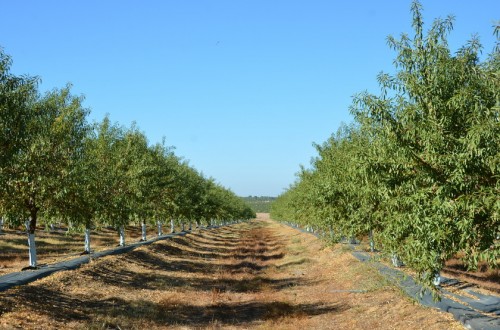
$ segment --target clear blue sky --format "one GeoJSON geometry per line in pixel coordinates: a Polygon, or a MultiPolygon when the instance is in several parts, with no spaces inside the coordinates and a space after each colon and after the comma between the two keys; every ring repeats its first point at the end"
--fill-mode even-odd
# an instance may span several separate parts
{"type": "MultiPolygon", "coordinates": [[[[90,119],[100,121],[108,112],[112,120],[128,127],[133,120],[154,144],[164,136],[168,145],[176,146],[176,154],[190,161],[191,165],[240,195],[279,195],[294,181],[300,164],[307,166],[315,153],[312,142],[322,143],[344,122],[351,122],[348,108],[353,94],[366,90],[377,93],[376,75],[381,71],[391,71],[394,54],[386,45],[386,36],[410,31],[410,1],[259,0],[139,1],[112,0],[62,1],[2,1],[0,25],[0,45],[13,59],[13,73],[41,76],[43,90],[64,86],[68,81],[74,85],[73,92],[86,96],[85,106],[91,109],[90,119]]],[[[488,54],[494,46],[492,24],[500,18],[500,1],[422,0],[427,27],[437,17],[456,16],[455,28],[450,37],[450,47],[455,50],[477,32],[488,54]]]]}

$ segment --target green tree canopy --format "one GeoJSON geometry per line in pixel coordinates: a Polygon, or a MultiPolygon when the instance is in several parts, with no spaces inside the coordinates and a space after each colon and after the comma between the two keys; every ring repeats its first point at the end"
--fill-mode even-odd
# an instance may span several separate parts
{"type": "Polygon", "coordinates": [[[500,252],[500,245],[496,238],[499,233],[500,188],[499,184],[500,162],[500,58],[498,47],[484,61],[480,61],[481,45],[475,36],[453,55],[447,44],[447,35],[452,30],[453,18],[439,19],[425,32],[420,3],[415,1],[412,6],[414,36],[401,35],[400,40],[389,36],[388,45],[397,52],[394,74],[381,73],[377,78],[382,91],[378,96],[366,92],[356,95],[351,109],[356,121],[355,126],[343,129],[324,144],[317,147],[319,155],[313,162],[310,170],[302,170],[296,183],[274,203],[272,216],[305,224],[311,222],[324,228],[334,227],[346,234],[364,235],[370,229],[378,230],[380,242],[386,251],[399,254],[406,264],[414,268],[425,283],[429,284],[450,257],[462,252],[467,267],[476,269],[479,260],[483,260],[496,267],[500,252]]]}

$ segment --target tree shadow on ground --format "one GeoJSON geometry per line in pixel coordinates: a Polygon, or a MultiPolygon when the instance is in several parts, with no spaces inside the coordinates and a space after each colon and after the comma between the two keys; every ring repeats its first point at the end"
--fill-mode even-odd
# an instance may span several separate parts
{"type": "Polygon", "coordinates": [[[190,243],[194,243],[200,245],[210,245],[219,248],[234,248],[240,245],[240,242],[234,241],[236,242],[229,242],[225,243],[209,240],[211,239],[202,240],[197,237],[195,238],[190,235],[189,234],[186,238],[190,243]]]}
{"type": "Polygon", "coordinates": [[[248,259],[246,258],[254,259],[262,261],[277,260],[284,258],[285,254],[283,253],[276,253],[278,254],[266,255],[244,254],[238,254],[232,255],[233,258],[238,259],[248,259]]]}
{"type": "Polygon", "coordinates": [[[272,302],[214,302],[207,306],[201,306],[184,302],[166,299],[155,302],[143,300],[126,300],[120,297],[115,297],[103,299],[83,295],[73,296],[49,288],[38,286],[26,286],[3,296],[0,305],[0,315],[19,308],[37,315],[44,315],[59,322],[77,321],[91,327],[97,317],[115,318],[117,324],[126,325],[152,322],[159,326],[182,325],[194,327],[207,326],[214,323],[228,325],[248,324],[252,322],[279,319],[285,317],[304,317],[318,315],[346,310],[347,306],[336,304],[296,304],[278,301],[272,302]]]}
{"type": "Polygon", "coordinates": [[[210,306],[196,306],[184,304],[175,305],[167,304],[161,307],[162,315],[167,316],[168,320],[168,324],[179,324],[193,326],[205,326],[216,323],[217,324],[232,325],[247,324],[256,321],[264,321],[268,320],[294,316],[298,317],[319,315],[327,313],[342,311],[345,307],[337,305],[299,304],[293,304],[285,302],[246,302],[244,303],[224,303],[214,304],[210,306]]]}
{"type": "Polygon", "coordinates": [[[229,247],[233,248],[238,246],[242,243],[241,242],[240,240],[233,240],[227,241],[225,244],[223,239],[219,240],[208,237],[194,236],[189,235],[185,238],[189,239],[190,242],[194,242],[200,244],[209,244],[218,247],[229,247]]]}
{"type": "Polygon", "coordinates": [[[228,246],[237,246],[241,244],[240,239],[221,238],[217,237],[201,235],[191,234],[186,237],[187,238],[201,244],[211,244],[215,246],[227,247],[228,246]]]}
{"type": "MultiPolygon", "coordinates": [[[[482,287],[500,294],[500,274],[496,272],[475,274],[471,272],[462,271],[462,267],[458,266],[459,267],[453,267],[447,266],[442,269],[446,272],[457,278],[464,278],[466,282],[468,280],[466,279],[480,281],[482,287]]],[[[469,283],[470,286],[474,286],[477,284],[469,283]]]]}
{"type": "MultiPolygon", "coordinates": [[[[194,290],[206,292],[216,289],[222,292],[228,291],[241,293],[254,292],[258,292],[262,290],[279,290],[295,286],[313,284],[298,277],[279,279],[272,279],[255,275],[248,278],[234,279],[221,277],[217,278],[202,276],[195,277],[191,276],[173,275],[165,275],[158,272],[140,273],[133,271],[115,267],[115,265],[101,264],[88,269],[83,270],[82,274],[89,277],[93,281],[100,282],[106,285],[111,285],[125,288],[123,289],[166,290],[174,288],[188,288],[194,290]]],[[[177,265],[181,266],[180,261],[177,265]]]]}
{"type": "Polygon", "coordinates": [[[217,245],[206,242],[207,243],[200,243],[190,240],[187,238],[176,238],[172,240],[172,241],[180,245],[188,247],[195,250],[200,251],[201,254],[206,252],[210,253],[214,253],[227,254],[236,249],[236,247],[230,246],[217,245]]]}
{"type": "Polygon", "coordinates": [[[10,260],[13,258],[19,258],[27,257],[28,255],[28,246],[25,246],[27,247],[23,249],[21,248],[12,248],[10,247],[1,249],[0,260],[0,262],[4,260],[10,260]]]}
{"type": "Polygon", "coordinates": [[[152,252],[167,256],[180,256],[192,258],[210,258],[214,259],[221,258],[227,258],[227,253],[214,252],[209,250],[196,250],[192,251],[186,250],[176,246],[172,245],[164,241],[160,241],[162,242],[157,242],[145,248],[147,248],[152,252]]]}
{"type": "Polygon", "coordinates": [[[240,246],[255,246],[260,247],[258,246],[269,248],[277,248],[283,246],[283,243],[280,241],[274,241],[266,239],[261,241],[257,242],[258,238],[253,238],[255,239],[245,239],[241,240],[241,242],[240,246]]]}
{"type": "Polygon", "coordinates": [[[258,246],[254,248],[250,248],[246,247],[236,249],[237,253],[242,255],[251,254],[261,254],[270,253],[278,251],[282,249],[282,246],[271,247],[265,246],[258,246]]]}
{"type": "Polygon", "coordinates": [[[266,267],[257,264],[253,262],[243,261],[235,264],[231,263],[224,263],[207,261],[197,257],[198,260],[188,260],[184,259],[178,260],[174,260],[170,259],[167,261],[156,255],[139,250],[135,250],[122,257],[122,260],[126,263],[133,263],[147,269],[154,269],[164,271],[173,271],[193,273],[199,273],[210,274],[222,271],[233,273],[252,273],[260,271],[266,267]]]}
{"type": "MultiPolygon", "coordinates": [[[[229,244],[223,243],[219,243],[212,241],[212,238],[207,238],[206,237],[207,241],[200,240],[197,238],[190,236],[186,236],[184,239],[186,245],[194,243],[195,244],[202,247],[208,247],[223,248],[224,250],[231,249],[242,249],[248,252],[253,252],[257,250],[265,249],[269,251],[278,250],[283,246],[283,242],[279,241],[275,241],[267,239],[257,238],[250,239],[246,238],[239,239],[233,243],[229,242],[229,244]],[[256,246],[253,248],[248,248],[252,246],[256,246]],[[261,240],[263,241],[256,241],[261,240]]],[[[220,240],[220,242],[225,242],[224,240],[220,240]]]]}
{"type": "Polygon", "coordinates": [[[12,246],[26,246],[26,250],[28,247],[28,241],[27,237],[19,238],[12,238],[12,235],[8,235],[10,236],[6,238],[6,242],[7,242],[6,246],[2,247],[2,251],[12,249],[12,250],[16,249],[20,249],[12,246]]]}
{"type": "Polygon", "coordinates": [[[250,248],[237,248],[213,249],[207,246],[200,246],[192,242],[187,242],[184,240],[177,239],[173,241],[181,246],[184,246],[194,250],[194,251],[185,250],[175,246],[169,245],[168,242],[163,242],[159,244],[155,244],[148,248],[155,253],[168,255],[185,256],[191,258],[208,258],[216,260],[231,258],[240,260],[249,259],[258,260],[263,262],[271,260],[278,260],[284,258],[285,254],[283,252],[273,253],[271,252],[277,252],[282,249],[277,247],[275,248],[260,247],[250,248]]]}

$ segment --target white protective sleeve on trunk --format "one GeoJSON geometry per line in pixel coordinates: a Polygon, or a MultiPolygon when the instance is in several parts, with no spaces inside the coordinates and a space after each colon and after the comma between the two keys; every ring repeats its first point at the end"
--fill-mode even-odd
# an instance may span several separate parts
{"type": "Polygon", "coordinates": [[[434,276],[433,283],[436,286],[440,286],[441,282],[441,279],[440,272],[436,272],[434,276]]]}
{"type": "Polygon", "coordinates": [[[120,241],[119,245],[122,246],[126,245],[125,244],[125,231],[123,226],[120,226],[119,231],[120,241]]]}
{"type": "Polygon", "coordinates": [[[145,241],[147,240],[147,228],[146,223],[143,222],[141,225],[142,236],[142,240],[145,241]]]}
{"type": "Polygon", "coordinates": [[[29,266],[34,268],[37,267],[37,258],[36,251],[35,238],[35,234],[28,233],[29,256],[29,266]]]}
{"type": "Polygon", "coordinates": [[[86,253],[90,253],[91,251],[90,236],[91,232],[90,228],[86,228],[85,230],[84,237],[84,250],[86,253]]]}
{"type": "Polygon", "coordinates": [[[375,245],[373,237],[373,230],[370,230],[369,234],[369,238],[370,250],[371,252],[375,252],[375,245]]]}
{"type": "Polygon", "coordinates": [[[402,261],[396,253],[393,253],[391,259],[392,263],[394,267],[398,267],[398,268],[403,266],[403,262],[402,261]]]}
{"type": "Polygon", "coordinates": [[[158,235],[158,236],[162,236],[162,225],[161,221],[157,221],[158,235]]]}

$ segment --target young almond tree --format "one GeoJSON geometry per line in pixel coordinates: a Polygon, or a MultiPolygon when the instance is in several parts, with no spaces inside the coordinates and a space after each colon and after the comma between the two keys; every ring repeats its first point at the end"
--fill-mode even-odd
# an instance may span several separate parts
{"type": "Polygon", "coordinates": [[[125,135],[125,140],[128,141],[126,154],[129,161],[126,173],[131,193],[129,201],[131,205],[132,217],[136,219],[140,219],[142,234],[141,240],[147,240],[146,230],[148,224],[156,225],[158,229],[158,236],[162,235],[162,226],[163,220],[167,216],[165,211],[171,207],[172,193],[181,190],[174,186],[175,169],[178,165],[178,160],[174,155],[170,148],[164,146],[164,142],[150,147],[144,134],[140,132],[133,126],[125,135]]]}
{"type": "Polygon", "coordinates": [[[115,227],[118,231],[120,239],[120,245],[125,245],[125,234],[124,227],[129,221],[132,213],[133,199],[130,182],[128,181],[127,172],[130,166],[130,159],[127,153],[130,142],[125,139],[126,130],[120,126],[112,124],[107,116],[97,127],[97,137],[95,143],[95,158],[101,173],[103,173],[102,180],[102,189],[101,200],[102,206],[99,211],[98,218],[100,223],[115,227]]]}
{"type": "Polygon", "coordinates": [[[0,217],[5,221],[14,225],[20,224],[19,214],[16,209],[11,209],[12,203],[9,203],[10,196],[14,193],[13,188],[10,184],[10,179],[13,165],[17,155],[23,147],[23,143],[28,137],[30,133],[27,129],[28,122],[33,114],[30,107],[33,101],[37,96],[37,79],[32,77],[24,76],[16,76],[10,73],[10,69],[12,62],[10,57],[0,47],[0,217]],[[7,216],[10,211],[11,215],[7,216]]]}
{"type": "MultiPolygon", "coordinates": [[[[465,263],[471,269],[475,269],[481,260],[496,268],[500,253],[498,235],[500,228],[500,184],[498,179],[500,171],[500,56],[498,45],[484,62],[480,61],[481,46],[475,37],[452,55],[446,40],[454,19],[436,20],[428,31],[424,33],[421,5],[415,1],[412,5],[414,36],[402,35],[400,40],[389,37],[389,45],[398,53],[395,62],[397,71],[395,75],[381,74],[378,78],[383,93],[379,96],[363,93],[357,96],[351,109],[357,121],[355,128],[344,134],[333,137],[318,149],[320,156],[314,161],[312,170],[302,170],[296,183],[273,203],[272,216],[306,225],[320,223],[323,217],[328,217],[327,223],[347,233],[364,234],[377,230],[378,241],[387,253],[393,254],[395,262],[399,264],[401,259],[416,271],[424,284],[434,292],[439,281],[439,273],[447,259],[463,254],[465,263]]],[[[495,32],[498,36],[500,29],[497,25],[495,32]]]]}
{"type": "Polygon", "coordinates": [[[82,254],[91,254],[91,231],[94,227],[99,226],[98,217],[105,204],[105,197],[103,193],[107,179],[107,172],[102,170],[98,162],[99,154],[97,146],[97,134],[95,124],[93,129],[89,129],[83,143],[81,154],[76,163],[73,170],[63,183],[65,188],[58,199],[58,211],[57,218],[66,221],[84,232],[84,250],[82,254]]]}
{"type": "Polygon", "coordinates": [[[156,221],[158,236],[162,236],[163,232],[162,225],[174,212],[175,197],[178,190],[176,183],[176,172],[179,165],[179,160],[173,153],[171,148],[165,146],[165,141],[149,148],[151,171],[148,176],[148,194],[146,200],[151,215],[151,219],[156,221]]]}
{"type": "Polygon", "coordinates": [[[178,209],[177,207],[176,217],[182,229],[183,225],[188,221],[197,220],[195,219],[198,215],[198,211],[201,205],[204,192],[204,188],[205,178],[185,162],[181,164],[177,173],[178,184],[180,185],[177,196],[177,201],[178,209]]]}
{"type": "Polygon", "coordinates": [[[125,227],[131,220],[140,219],[142,227],[145,231],[146,218],[152,215],[153,211],[150,199],[153,193],[158,193],[157,189],[152,186],[156,184],[155,166],[152,162],[152,156],[149,150],[147,139],[134,125],[128,130],[109,123],[109,119],[105,118],[98,130],[97,146],[98,150],[97,156],[101,169],[106,171],[107,184],[105,188],[105,202],[106,208],[102,210],[101,216],[104,222],[110,224],[119,230],[120,246],[125,245],[125,227]]]}
{"type": "Polygon", "coordinates": [[[148,201],[151,194],[152,185],[154,184],[152,176],[154,173],[154,167],[151,161],[151,155],[149,151],[148,142],[146,136],[133,125],[125,134],[124,139],[122,165],[122,169],[125,175],[128,187],[127,203],[130,211],[129,220],[134,219],[140,219],[142,234],[142,240],[146,240],[147,218],[151,216],[152,211],[151,206],[148,201]]]}
{"type": "Polygon", "coordinates": [[[33,97],[32,101],[26,104],[25,130],[29,133],[20,141],[17,151],[12,157],[12,161],[6,169],[8,176],[6,180],[8,209],[27,219],[27,225],[30,262],[29,266],[33,268],[37,266],[35,242],[35,232],[39,214],[57,213],[58,199],[65,191],[64,182],[71,174],[81,154],[83,146],[82,142],[87,131],[86,115],[88,111],[82,107],[82,98],[70,95],[70,85],[62,89],[49,92],[43,97],[39,96],[33,97]]]}
{"type": "Polygon", "coordinates": [[[400,161],[390,169],[395,183],[390,189],[391,196],[386,207],[389,221],[386,233],[387,243],[397,249],[405,262],[417,270],[422,279],[428,284],[434,280],[446,260],[459,252],[464,253],[464,260],[471,269],[476,268],[479,260],[484,260],[494,267],[500,255],[500,249],[495,237],[499,226],[499,215],[500,131],[500,78],[499,53],[496,49],[484,63],[480,63],[481,44],[474,37],[454,54],[450,52],[446,40],[454,19],[436,20],[427,33],[424,32],[421,6],[417,1],[412,5],[414,38],[403,35],[400,40],[390,37],[388,43],[397,53],[395,63],[398,70],[395,75],[381,74],[378,79],[383,91],[380,97],[364,93],[358,96],[356,116],[370,120],[375,125],[381,127],[382,136],[394,152],[393,156],[400,161]]]}

